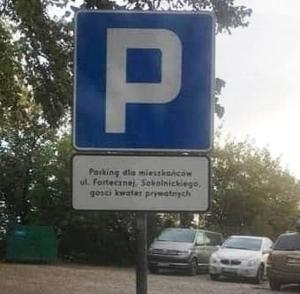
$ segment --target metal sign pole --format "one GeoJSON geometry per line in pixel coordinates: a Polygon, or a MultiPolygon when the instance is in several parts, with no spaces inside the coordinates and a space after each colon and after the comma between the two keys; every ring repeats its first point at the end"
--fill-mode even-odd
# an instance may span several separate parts
{"type": "Polygon", "coordinates": [[[147,294],[147,272],[148,268],[147,263],[147,213],[143,212],[137,212],[136,215],[136,229],[137,249],[136,272],[136,294],[147,294]]]}

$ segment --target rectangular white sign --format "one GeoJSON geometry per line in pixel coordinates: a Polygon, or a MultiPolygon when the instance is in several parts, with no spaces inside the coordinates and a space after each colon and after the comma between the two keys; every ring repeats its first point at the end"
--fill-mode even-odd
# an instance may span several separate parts
{"type": "Polygon", "coordinates": [[[73,208],[83,210],[109,210],[132,211],[207,211],[209,207],[209,200],[210,162],[207,157],[197,157],[147,156],[120,156],[98,155],[75,155],[73,158],[73,181],[72,185],[73,191],[73,208]]]}

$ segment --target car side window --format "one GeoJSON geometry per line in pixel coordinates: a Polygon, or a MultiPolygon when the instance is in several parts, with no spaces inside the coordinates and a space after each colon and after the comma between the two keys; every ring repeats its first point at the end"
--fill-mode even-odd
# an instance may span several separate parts
{"type": "Polygon", "coordinates": [[[210,246],[214,246],[221,245],[222,243],[222,239],[220,235],[219,234],[215,234],[210,232],[205,232],[206,240],[206,245],[210,246]]]}
{"type": "Polygon", "coordinates": [[[196,244],[199,245],[205,245],[204,233],[202,232],[198,232],[196,240],[196,244]]]}
{"type": "Polygon", "coordinates": [[[263,246],[263,250],[271,250],[272,248],[273,242],[269,239],[265,239],[264,245],[263,246]]]}
{"type": "Polygon", "coordinates": [[[271,240],[267,240],[269,241],[268,248],[270,251],[273,247],[273,242],[271,240]]]}
{"type": "Polygon", "coordinates": [[[292,234],[286,234],[279,236],[274,246],[274,250],[288,251],[292,251],[296,250],[300,251],[300,234],[296,233],[292,234]]]}
{"type": "Polygon", "coordinates": [[[266,250],[270,250],[272,247],[272,241],[268,239],[267,239],[265,244],[266,244],[265,248],[266,250]]]}

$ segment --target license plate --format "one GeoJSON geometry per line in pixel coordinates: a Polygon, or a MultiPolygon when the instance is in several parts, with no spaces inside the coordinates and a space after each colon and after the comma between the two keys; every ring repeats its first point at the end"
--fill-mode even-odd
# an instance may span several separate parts
{"type": "Polygon", "coordinates": [[[223,268],[222,271],[226,273],[236,273],[236,269],[230,268],[223,268]]]}

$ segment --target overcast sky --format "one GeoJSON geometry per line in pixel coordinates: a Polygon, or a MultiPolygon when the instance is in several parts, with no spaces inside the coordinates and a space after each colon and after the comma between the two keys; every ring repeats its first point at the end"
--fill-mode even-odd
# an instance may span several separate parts
{"type": "Polygon", "coordinates": [[[300,97],[299,93],[300,83],[300,0],[240,0],[239,2],[253,9],[253,14],[248,28],[234,30],[232,35],[218,35],[216,46],[216,75],[226,81],[226,87],[223,92],[221,101],[225,107],[225,115],[223,121],[223,133],[228,133],[240,140],[244,139],[248,135],[256,141],[257,146],[262,147],[267,146],[274,157],[281,156],[283,167],[287,167],[300,180],[300,97]]]}

